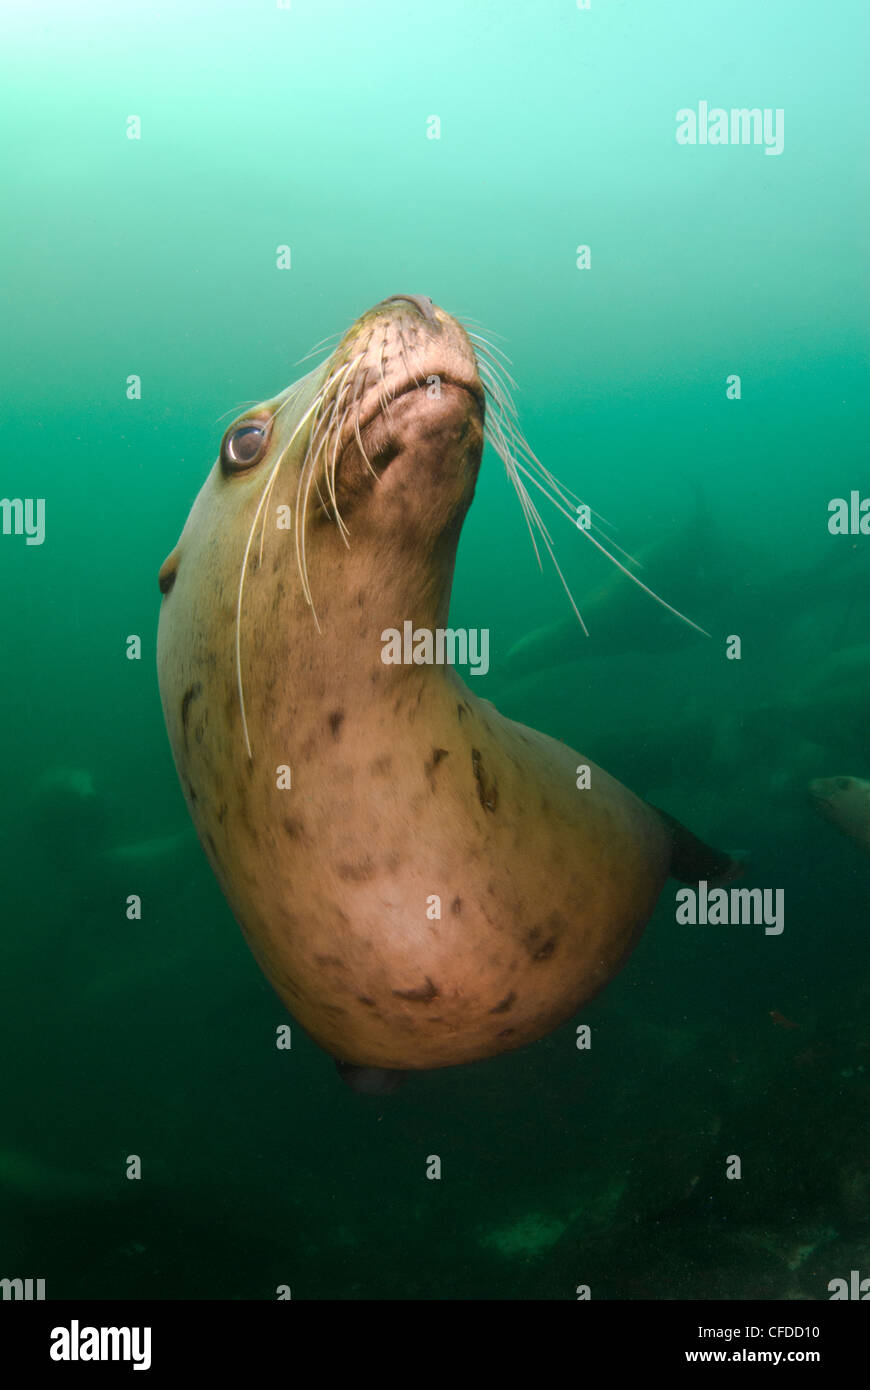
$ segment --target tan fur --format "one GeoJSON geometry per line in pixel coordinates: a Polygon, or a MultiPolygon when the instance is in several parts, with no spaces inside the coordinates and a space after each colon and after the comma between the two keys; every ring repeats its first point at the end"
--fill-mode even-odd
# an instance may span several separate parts
{"type": "Polygon", "coordinates": [[[577,790],[574,775],[583,755],[509,720],[471,693],[450,667],[383,665],[381,632],[388,628],[446,626],[456,544],[474,489],[482,444],[480,393],[473,353],[462,329],[439,310],[431,324],[404,302],[370,310],[278,417],[287,392],[245,415],[275,422],[267,456],[249,471],[226,477],[219,462],[208,477],[165,569],[158,658],[163,707],[179,775],[201,842],[255,956],[289,1010],[324,1049],[351,1064],[396,1068],[434,1068],[496,1054],[540,1038],[611,979],[637,941],[668,871],[669,839],[656,813],[595,766],[590,790],[577,790]],[[373,369],[360,402],[362,442],[379,480],[372,476],[348,424],[341,439],[335,498],[350,538],[345,547],[328,500],[312,509],[307,530],[308,577],[320,631],[302,594],[292,533],[275,527],[275,507],[296,504],[296,484],[308,440],[300,434],[275,480],[259,569],[259,532],[246,580],[240,641],[251,758],[241,730],[234,639],[239,572],[249,529],[269,470],[323,381],[362,344],[373,369]],[[407,383],[409,364],[419,380],[439,374],[445,381],[439,400],[415,389],[381,411],[375,377],[394,395],[407,383]],[[278,766],[292,769],[292,791],[276,788],[278,766]],[[426,916],[429,896],[441,897],[440,921],[426,916]]]}

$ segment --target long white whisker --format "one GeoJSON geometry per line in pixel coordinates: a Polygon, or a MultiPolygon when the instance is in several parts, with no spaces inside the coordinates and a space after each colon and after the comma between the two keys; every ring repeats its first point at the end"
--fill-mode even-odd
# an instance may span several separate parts
{"type": "MultiPolygon", "coordinates": [[[[663,607],[703,635],[709,637],[709,633],[663,599],[644,583],[614,556],[608,551],[606,547],[593,536],[588,528],[578,527],[577,529],[623,573],[639,587],[663,607]]],[[[529,479],[536,486],[545,494],[554,506],[565,515],[576,525],[576,518],[557,501],[547,493],[545,488],[531,472],[518,463],[519,468],[529,479]]]]}
{"type": "MultiPolygon", "coordinates": [[[[297,566],[305,600],[311,608],[316,627],[320,631],[319,620],[313,603],[307,571],[306,538],[306,526],[308,507],[312,486],[316,487],[316,466],[323,442],[321,438],[313,455],[310,444],[301,468],[297,489],[297,502],[294,520],[294,529],[297,553],[297,566]]],[[[307,414],[320,411],[329,393],[342,377],[350,374],[365,357],[364,349],[354,358],[338,367],[324,384],[307,414]]],[[[312,439],[316,431],[312,429],[312,439]]]]}
{"type": "Polygon", "coordinates": [[[247,400],[227,410],[217,417],[213,423],[217,424],[221,422],[229,416],[235,416],[254,405],[259,404],[257,400],[247,400]]]}
{"type": "MultiPolygon", "coordinates": [[[[659,596],[613,554],[612,549],[624,556],[627,562],[640,568],[640,563],[612,539],[608,538],[612,551],[592,534],[592,527],[578,526],[577,512],[585,504],[552,473],[531,450],[519,426],[515,407],[505,380],[509,374],[487,349],[493,347],[479,334],[466,330],[479,349],[478,368],[483,385],[495,408],[495,414],[486,420],[485,435],[503,462],[519,499],[539,565],[541,560],[534,534],[537,528],[578,619],[586,632],[585,625],[556,558],[549,534],[523,483],[521,474],[601,552],[626,576],[665,609],[703,635],[710,636],[705,630],[659,596]]],[[[590,514],[608,526],[612,524],[590,508],[590,514]]]]}
{"type": "MultiPolygon", "coordinates": [[[[273,466],[262,492],[250,527],[242,562],[236,606],[235,635],[235,659],[237,679],[237,687],[244,740],[249,760],[253,760],[247,722],[241,656],[241,617],[249,557],[258,520],[265,507],[278,472],[292,444],[309,421],[321,402],[323,392],[320,392],[301,417],[273,466]]],[[[335,378],[330,378],[323,389],[328,389],[335,378]]],[[[297,536],[297,562],[298,558],[298,540],[297,536]]],[[[295,520],[298,525],[298,514],[295,520]]]]}
{"type": "Polygon", "coordinates": [[[331,334],[327,335],[312,347],[304,356],[297,360],[294,365],[300,365],[311,358],[316,355],[321,351],[325,351],[328,344],[333,344],[340,336],[340,330],[331,334]]]}

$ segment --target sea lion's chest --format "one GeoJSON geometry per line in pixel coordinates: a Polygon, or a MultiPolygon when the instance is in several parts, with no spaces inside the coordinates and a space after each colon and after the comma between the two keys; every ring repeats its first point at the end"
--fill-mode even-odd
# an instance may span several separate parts
{"type": "Polygon", "coordinates": [[[366,692],[362,683],[288,681],[286,691],[252,690],[253,764],[233,750],[233,707],[215,699],[211,713],[190,703],[184,728],[176,729],[176,755],[197,830],[256,958],[289,1008],[323,1047],[346,1060],[391,1067],[436,1066],[494,1053],[541,1036],[607,982],[629,951],[651,910],[665,874],[666,849],[657,818],[602,771],[593,767],[591,787],[577,787],[578,754],[503,718],[492,707],[474,699],[451,673],[429,672],[366,692]]]}

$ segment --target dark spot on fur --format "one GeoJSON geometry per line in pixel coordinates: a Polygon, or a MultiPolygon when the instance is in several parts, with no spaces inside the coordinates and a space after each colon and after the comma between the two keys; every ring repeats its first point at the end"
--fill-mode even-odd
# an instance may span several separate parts
{"type": "Polygon", "coordinates": [[[321,1003],[320,1008],[325,1013],[334,1016],[339,1016],[346,1015],[347,1011],[345,1008],[336,1005],[321,1003]]]}
{"type": "Polygon", "coordinates": [[[202,687],[201,682],[194,682],[185,692],[182,698],[181,705],[181,720],[185,743],[187,742],[187,723],[189,715],[190,703],[201,693],[202,687]]]}
{"type": "Polygon", "coordinates": [[[334,738],[338,738],[345,715],[343,710],[334,710],[329,714],[328,719],[329,725],[334,738]]]}
{"type": "Polygon", "coordinates": [[[465,712],[464,707],[460,704],[457,705],[458,719],[461,724],[461,722],[465,712]]]}
{"type": "Polygon", "coordinates": [[[512,1027],[508,1027],[500,1031],[497,1036],[500,1037],[506,1037],[511,1035],[515,1033],[516,1029],[512,1027]]]}
{"type": "Polygon", "coordinates": [[[373,775],[386,775],[391,770],[392,764],[392,759],[391,755],[382,755],[371,762],[369,769],[373,775]]]}
{"type": "Polygon", "coordinates": [[[425,986],[420,988],[405,991],[397,990],[392,991],[393,995],[411,1002],[429,1003],[439,995],[439,990],[427,975],[425,986]]]}
{"type": "Polygon", "coordinates": [[[530,953],[533,961],[542,961],[550,958],[554,952],[556,943],[555,938],[550,937],[540,948],[530,953]]]}
{"type": "Polygon", "coordinates": [[[347,863],[337,865],[336,871],[342,879],[353,882],[365,882],[372,878],[374,873],[374,864],[369,857],[355,864],[347,863]]]}
{"type": "Polygon", "coordinates": [[[251,820],[246,802],[242,800],[240,803],[241,807],[241,813],[240,817],[242,826],[248,836],[256,846],[259,842],[259,835],[251,820]]]}
{"type": "Polygon", "coordinates": [[[480,803],[485,811],[494,812],[498,802],[497,781],[495,777],[490,777],[484,767],[479,749],[472,749],[472,764],[473,772],[477,785],[480,803]]]}
{"type": "Polygon", "coordinates": [[[327,966],[336,967],[343,969],[347,968],[344,962],[338,957],[334,955],[315,955],[314,958],[316,964],[323,967],[327,966]]]}
{"type": "Polygon", "coordinates": [[[223,824],[225,818],[228,810],[227,802],[221,802],[217,815],[218,823],[223,824]]]}
{"type": "Polygon", "coordinates": [[[511,991],[508,995],[489,1011],[492,1014],[497,1014],[507,1012],[513,1005],[517,997],[515,992],[511,991]]]}
{"type": "Polygon", "coordinates": [[[357,995],[357,1000],[365,1005],[370,1007],[374,1007],[375,1001],[371,998],[367,996],[357,995]]]}
{"type": "Polygon", "coordinates": [[[302,822],[297,819],[286,817],[283,820],[283,826],[287,835],[292,839],[299,839],[304,833],[304,828],[302,822]]]}
{"type": "Polygon", "coordinates": [[[449,750],[441,748],[433,748],[430,758],[424,764],[425,771],[427,776],[432,777],[435,770],[441,761],[449,755],[449,750]]]}
{"type": "Polygon", "coordinates": [[[554,953],[560,932],[564,925],[564,918],[557,912],[552,912],[548,918],[544,926],[534,926],[524,935],[523,942],[531,959],[535,961],[543,961],[549,959],[554,953]]]}
{"type": "Polygon", "coordinates": [[[217,854],[217,849],[213,838],[210,833],[206,832],[206,841],[213,854],[216,856],[217,854]]]}
{"type": "Polygon", "coordinates": [[[458,896],[451,902],[451,913],[458,916],[461,912],[462,904],[462,899],[458,896]]]}

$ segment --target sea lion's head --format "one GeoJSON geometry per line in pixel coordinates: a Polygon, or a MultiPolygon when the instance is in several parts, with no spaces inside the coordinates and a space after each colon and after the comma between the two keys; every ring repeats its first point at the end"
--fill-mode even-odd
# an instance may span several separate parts
{"type": "Polygon", "coordinates": [[[235,649],[240,704],[245,705],[241,674],[255,656],[261,685],[264,666],[296,670],[323,657],[312,642],[331,626],[332,663],[338,649],[359,666],[374,654],[373,634],[408,619],[432,629],[446,624],[458,536],[474,492],[483,447],[485,396],[471,339],[459,323],[424,296],[393,295],[356,319],[324,363],[275,397],[244,411],[226,430],[216,462],[195,503],[179,541],[161,569],[161,643],[170,662],[185,660],[180,647],[173,653],[173,630],[183,626],[187,646],[198,632],[211,648],[235,649]],[[216,627],[229,628],[229,642],[222,641],[216,627]]]}
{"type": "Polygon", "coordinates": [[[808,788],[811,801],[815,809],[844,833],[870,846],[870,781],[849,776],[837,776],[812,781],[808,788]]]}
{"type": "MultiPolygon", "coordinates": [[[[453,549],[473,495],[483,444],[484,392],[471,342],[459,323],[423,296],[394,295],[366,312],[345,333],[329,359],[275,397],[246,410],[226,430],[214,470],[206,485],[221,495],[209,500],[225,514],[246,510],[255,495],[258,524],[269,505],[290,497],[300,579],[307,599],[317,607],[313,577],[324,538],[333,563],[335,539],[349,540],[351,528],[366,542],[379,548],[430,552],[447,543],[453,549]]],[[[160,570],[162,592],[173,586],[183,554],[175,551],[160,570]]]]}

